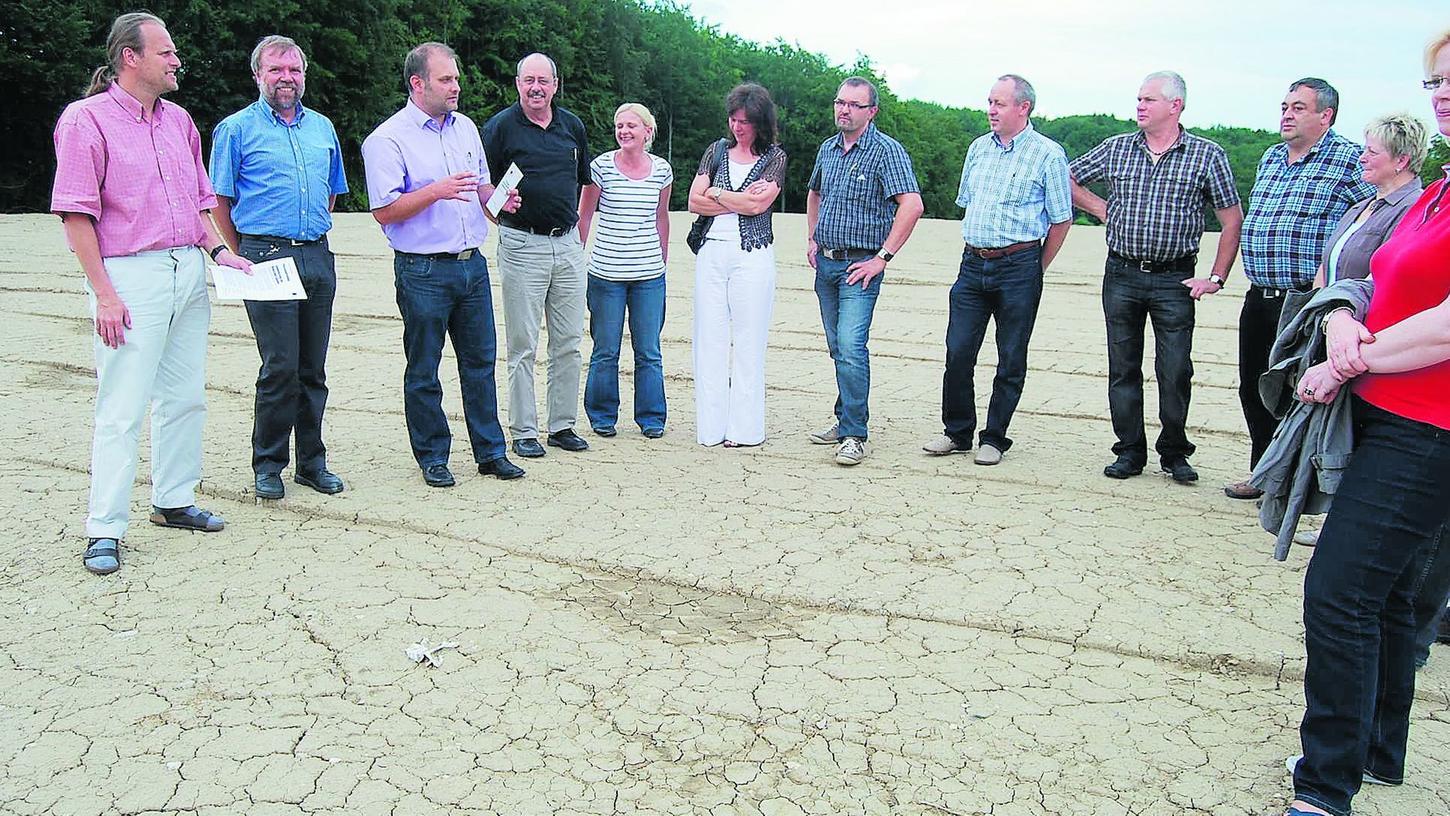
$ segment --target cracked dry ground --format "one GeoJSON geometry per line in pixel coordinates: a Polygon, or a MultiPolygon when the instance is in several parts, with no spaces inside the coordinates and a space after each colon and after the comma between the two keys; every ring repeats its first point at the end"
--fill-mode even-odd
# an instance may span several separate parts
{"type": "MultiPolygon", "coordinates": [[[[1301,581],[1307,550],[1278,565],[1249,505],[1224,499],[1217,485],[1238,476],[1248,445],[1234,394],[1237,294],[1217,295],[1200,309],[1193,427],[1203,481],[1185,488],[1154,472],[1123,483],[1099,475],[1109,457],[1099,292],[1102,233],[1077,227],[1049,280],[1012,452],[998,468],[975,467],[967,457],[925,458],[918,445],[936,432],[946,295],[960,247],[953,222],[924,222],[892,272],[874,324],[873,456],[853,471],[837,467],[804,434],[829,419],[833,387],[796,216],[779,217],[779,285],[769,358],[769,442],[757,450],[702,449],[694,443],[689,364],[692,260],[676,245],[664,345],[673,416],[666,438],[591,438],[592,451],[527,462],[528,478],[511,484],[473,475],[465,439],[455,441],[456,489],[426,489],[408,453],[399,395],[402,360],[388,249],[367,216],[343,215],[334,234],[341,277],[330,368],[330,461],[350,487],[332,498],[290,485],[285,501],[259,504],[250,496],[249,441],[256,353],[242,308],[228,303],[213,310],[204,503],[228,517],[228,530],[210,537],[145,524],[146,486],[138,485],[123,571],[102,580],[79,567],[94,384],[82,279],[51,216],[0,216],[5,457],[0,470],[0,811],[9,814],[546,814],[1268,814],[1283,806],[1302,702],[1301,581]],[[422,638],[460,643],[435,670],[409,664],[403,647],[422,638]]],[[[1439,648],[1420,680],[1406,786],[1365,791],[1356,804],[1368,816],[1447,810],[1450,654],[1439,648]]],[[[444,361],[446,407],[461,431],[456,375],[444,361]]]]}

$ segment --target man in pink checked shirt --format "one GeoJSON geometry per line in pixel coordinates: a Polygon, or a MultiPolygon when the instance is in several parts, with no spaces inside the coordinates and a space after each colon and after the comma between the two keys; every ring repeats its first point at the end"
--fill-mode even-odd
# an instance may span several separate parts
{"type": "Polygon", "coordinates": [[[199,133],[186,110],[159,97],[178,88],[176,74],[181,64],[163,21],[147,13],[127,13],[114,20],[107,42],[108,65],[97,70],[85,97],[69,105],[58,120],[54,136],[58,164],[50,209],[62,218],[67,241],[85,273],[96,330],[94,345],[98,383],[84,567],[95,574],[109,574],[120,567],[120,543],[127,529],[141,423],[149,404],[152,410],[152,523],[209,533],[224,529],[222,517],[195,507],[195,490],[200,480],[205,401],[204,365],[210,310],[204,279],[207,254],[216,262],[247,271],[252,265],[226,248],[205,212],[217,204],[202,162],[199,133]]]}

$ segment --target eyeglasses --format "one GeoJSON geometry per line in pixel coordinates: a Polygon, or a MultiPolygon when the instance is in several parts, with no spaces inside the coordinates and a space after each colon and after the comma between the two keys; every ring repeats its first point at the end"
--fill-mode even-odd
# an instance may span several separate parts
{"type": "Polygon", "coordinates": [[[866,110],[875,106],[869,104],[852,102],[838,98],[834,100],[834,106],[838,108],[845,108],[859,110],[866,110]]]}
{"type": "Polygon", "coordinates": [[[1450,78],[1442,76],[1436,75],[1422,81],[1423,88],[1428,91],[1435,91],[1442,87],[1450,78]]]}

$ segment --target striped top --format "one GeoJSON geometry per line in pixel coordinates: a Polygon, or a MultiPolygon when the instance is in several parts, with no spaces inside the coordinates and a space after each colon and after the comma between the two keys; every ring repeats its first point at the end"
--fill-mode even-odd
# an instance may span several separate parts
{"type": "Polygon", "coordinates": [[[614,163],[615,151],[609,151],[595,158],[590,165],[591,178],[600,191],[593,227],[593,247],[589,264],[589,274],[609,281],[632,281],[653,278],[665,272],[656,217],[661,192],[673,183],[673,170],[666,160],[650,153],[652,170],[646,178],[637,180],[624,175],[614,163]]]}

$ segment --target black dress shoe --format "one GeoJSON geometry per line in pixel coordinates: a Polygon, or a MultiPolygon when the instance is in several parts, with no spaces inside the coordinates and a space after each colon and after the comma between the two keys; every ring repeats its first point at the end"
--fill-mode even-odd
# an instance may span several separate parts
{"type": "Polygon", "coordinates": [[[653,427],[642,430],[643,436],[650,439],[657,439],[662,437],[665,432],[663,428],[656,428],[653,427]]]}
{"type": "Polygon", "coordinates": [[[275,473],[260,473],[255,475],[255,493],[258,498],[267,499],[282,499],[285,493],[285,486],[279,474],[275,473]]]}
{"type": "Polygon", "coordinates": [[[1168,473],[1174,481],[1183,484],[1195,482],[1199,479],[1199,475],[1186,459],[1178,459],[1162,463],[1163,470],[1168,473]]]}
{"type": "Polygon", "coordinates": [[[344,482],[337,476],[324,468],[311,473],[297,472],[294,476],[294,482],[309,487],[321,493],[330,495],[342,492],[345,487],[344,482]]]}
{"type": "Polygon", "coordinates": [[[478,471],[481,475],[492,475],[501,480],[510,480],[520,478],[525,475],[525,470],[509,461],[504,455],[479,464],[478,471]]]}
{"type": "Polygon", "coordinates": [[[512,446],[513,452],[518,456],[526,458],[537,458],[545,456],[546,453],[544,448],[536,438],[520,438],[513,441],[512,446]]]}
{"type": "Polygon", "coordinates": [[[561,448],[567,451],[576,452],[587,450],[589,447],[588,443],[571,429],[565,429],[558,432],[549,434],[547,439],[548,445],[561,448]]]}
{"type": "Polygon", "coordinates": [[[446,464],[440,463],[423,467],[422,471],[426,483],[432,487],[451,487],[455,485],[455,478],[446,464]]]}
{"type": "Polygon", "coordinates": [[[1141,474],[1143,470],[1143,464],[1137,462],[1130,456],[1122,455],[1103,469],[1104,476],[1115,479],[1126,479],[1141,474]]]}

